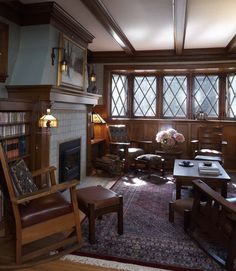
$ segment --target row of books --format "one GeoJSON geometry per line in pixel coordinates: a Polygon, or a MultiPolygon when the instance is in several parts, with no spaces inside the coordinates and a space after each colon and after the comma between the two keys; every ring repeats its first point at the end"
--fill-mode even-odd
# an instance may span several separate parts
{"type": "Polygon", "coordinates": [[[0,126],[0,136],[4,137],[9,136],[11,136],[19,134],[25,134],[26,130],[26,126],[25,124],[22,124],[18,125],[4,126],[0,126]]]}
{"type": "Polygon", "coordinates": [[[209,175],[213,175],[217,176],[220,175],[220,170],[216,164],[214,163],[212,163],[208,165],[204,164],[204,162],[199,162],[199,167],[198,165],[199,171],[200,174],[209,175]]]}
{"type": "Polygon", "coordinates": [[[9,159],[15,158],[17,157],[26,155],[27,153],[26,139],[24,136],[20,136],[22,137],[12,139],[4,140],[2,143],[4,149],[7,157],[9,159]]]}
{"type": "Polygon", "coordinates": [[[26,120],[26,112],[0,112],[0,123],[8,123],[21,122],[25,122],[26,120]]]}

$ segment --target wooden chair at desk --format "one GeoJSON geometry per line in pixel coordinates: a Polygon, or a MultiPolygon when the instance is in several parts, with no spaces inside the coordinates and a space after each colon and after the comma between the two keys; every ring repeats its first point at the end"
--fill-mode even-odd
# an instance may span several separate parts
{"type": "Polygon", "coordinates": [[[224,161],[224,148],[227,144],[227,142],[223,140],[223,132],[222,127],[214,126],[200,126],[198,129],[198,139],[194,140],[191,141],[192,146],[193,158],[199,160],[219,161],[222,165],[224,161]]]}
{"type": "Polygon", "coordinates": [[[108,131],[109,141],[110,151],[111,153],[120,155],[121,159],[124,159],[125,163],[125,171],[127,171],[130,165],[135,162],[134,159],[140,155],[144,154],[145,152],[145,145],[147,144],[151,144],[152,142],[153,141],[134,140],[130,139],[128,135],[128,130],[126,125],[108,125],[108,131]]]}

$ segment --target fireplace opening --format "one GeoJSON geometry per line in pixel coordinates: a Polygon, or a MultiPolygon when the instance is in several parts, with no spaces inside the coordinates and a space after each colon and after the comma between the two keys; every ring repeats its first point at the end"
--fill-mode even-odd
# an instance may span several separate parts
{"type": "Polygon", "coordinates": [[[75,139],[77,140],[68,141],[60,144],[59,147],[59,183],[60,183],[74,179],[80,179],[80,175],[81,147],[81,139],[75,139]]]}

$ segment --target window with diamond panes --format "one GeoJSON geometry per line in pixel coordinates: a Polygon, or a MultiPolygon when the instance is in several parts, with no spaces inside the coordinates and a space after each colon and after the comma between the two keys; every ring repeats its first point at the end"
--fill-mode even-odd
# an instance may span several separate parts
{"type": "Polygon", "coordinates": [[[227,78],[227,90],[226,101],[226,116],[229,118],[235,118],[236,116],[236,75],[228,75],[227,78]]]}
{"type": "Polygon", "coordinates": [[[127,116],[127,105],[128,89],[128,85],[127,76],[123,75],[116,74],[112,74],[112,83],[111,102],[111,116],[114,117],[123,117],[127,116]]]}
{"type": "Polygon", "coordinates": [[[163,83],[163,117],[172,118],[177,118],[175,117],[183,118],[187,116],[187,77],[185,76],[164,76],[163,83]]]}
{"type": "Polygon", "coordinates": [[[133,101],[133,112],[134,116],[139,117],[152,117],[156,115],[156,88],[157,80],[155,76],[135,76],[134,79],[133,101]]]}
{"type": "Polygon", "coordinates": [[[206,76],[202,75],[204,76],[195,76],[194,78],[193,93],[193,114],[196,115],[199,111],[206,113],[207,117],[213,118],[217,118],[219,114],[219,77],[217,76],[206,76]]]}

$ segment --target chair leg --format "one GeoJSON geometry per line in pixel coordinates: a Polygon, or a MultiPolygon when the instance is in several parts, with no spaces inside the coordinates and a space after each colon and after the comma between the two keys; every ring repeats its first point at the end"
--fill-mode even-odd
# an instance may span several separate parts
{"type": "Polygon", "coordinates": [[[173,223],[174,221],[174,202],[170,201],[172,202],[169,202],[169,222],[173,223]]]}
{"type": "Polygon", "coordinates": [[[95,208],[94,204],[90,203],[88,205],[88,211],[89,227],[89,242],[92,244],[96,243],[95,242],[95,213],[94,206],[95,208]]]}
{"type": "Polygon", "coordinates": [[[161,174],[163,178],[165,175],[165,160],[163,157],[161,160],[161,174]]]}
{"type": "Polygon", "coordinates": [[[121,196],[119,196],[119,201],[118,214],[117,212],[118,216],[118,234],[123,234],[123,197],[121,196]]]}
{"type": "Polygon", "coordinates": [[[187,231],[189,229],[191,220],[191,211],[187,209],[185,209],[184,212],[184,230],[187,231]]]}
{"type": "Polygon", "coordinates": [[[16,264],[20,265],[22,262],[22,241],[20,236],[18,234],[16,237],[16,256],[15,254],[16,260],[16,264]]]}

